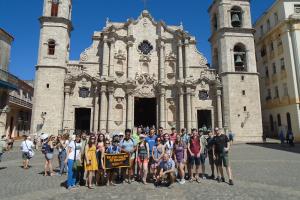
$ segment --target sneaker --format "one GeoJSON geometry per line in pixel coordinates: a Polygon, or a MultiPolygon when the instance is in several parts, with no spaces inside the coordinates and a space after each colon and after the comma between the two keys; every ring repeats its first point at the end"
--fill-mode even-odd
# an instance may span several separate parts
{"type": "Polygon", "coordinates": [[[234,184],[232,179],[229,179],[229,185],[233,186],[234,184]]]}
{"type": "Polygon", "coordinates": [[[189,182],[193,182],[194,180],[194,178],[190,178],[189,181],[189,182]]]}
{"type": "Polygon", "coordinates": [[[201,182],[199,177],[197,177],[196,180],[197,183],[200,183],[201,182]]]}
{"type": "Polygon", "coordinates": [[[185,184],[185,179],[181,179],[179,182],[179,184],[185,184]]]}
{"type": "Polygon", "coordinates": [[[218,176],[216,179],[219,184],[221,181],[220,177],[218,176]]]}
{"type": "Polygon", "coordinates": [[[206,180],[206,176],[204,175],[202,175],[202,179],[205,180],[206,180]]]}
{"type": "Polygon", "coordinates": [[[215,179],[215,175],[212,174],[212,175],[207,178],[212,179],[214,180],[215,179]]]}
{"type": "Polygon", "coordinates": [[[225,178],[223,177],[221,177],[221,181],[224,182],[225,182],[225,178]]]}

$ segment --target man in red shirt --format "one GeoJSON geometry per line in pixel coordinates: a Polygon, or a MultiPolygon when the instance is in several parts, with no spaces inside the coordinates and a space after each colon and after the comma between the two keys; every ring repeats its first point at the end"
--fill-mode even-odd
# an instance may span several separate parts
{"type": "Polygon", "coordinates": [[[171,134],[169,135],[170,139],[170,142],[171,140],[174,144],[177,138],[177,132],[175,128],[173,127],[171,130],[171,134]]]}
{"type": "Polygon", "coordinates": [[[197,129],[192,129],[192,133],[191,138],[188,144],[189,162],[189,172],[190,180],[191,182],[195,180],[199,183],[200,181],[199,174],[200,164],[200,158],[201,148],[199,136],[197,129]],[[194,166],[195,164],[195,175],[192,174],[192,170],[194,166]]]}

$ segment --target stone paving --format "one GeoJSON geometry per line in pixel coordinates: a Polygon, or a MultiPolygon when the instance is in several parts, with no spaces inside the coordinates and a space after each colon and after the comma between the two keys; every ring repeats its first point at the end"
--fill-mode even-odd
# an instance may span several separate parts
{"type": "Polygon", "coordinates": [[[179,199],[183,200],[188,199],[266,199],[300,200],[300,144],[294,148],[282,147],[278,144],[267,144],[263,145],[259,144],[235,144],[232,149],[231,160],[235,183],[234,187],[224,183],[218,183],[212,180],[203,180],[200,184],[194,183],[187,183],[184,185],[175,184],[173,188],[155,188],[151,183],[145,186],[135,182],[131,185],[125,184],[114,187],[97,187],[93,190],[82,187],[70,192],[60,185],[65,181],[66,176],[60,177],[56,176],[52,177],[44,177],[41,173],[43,170],[43,157],[39,152],[31,162],[32,168],[26,171],[21,168],[22,163],[21,159],[21,155],[17,147],[12,151],[5,154],[3,160],[0,164],[0,199],[3,200],[30,200],[35,200],[42,199],[46,200],[75,199],[121,199],[145,200],[152,199],[179,199]]]}

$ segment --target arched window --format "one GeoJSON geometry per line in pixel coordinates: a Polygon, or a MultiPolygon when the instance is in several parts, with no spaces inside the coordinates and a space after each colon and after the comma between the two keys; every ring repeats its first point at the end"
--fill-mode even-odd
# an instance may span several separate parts
{"type": "Polygon", "coordinates": [[[240,7],[236,6],[234,6],[231,10],[231,23],[232,27],[242,27],[242,9],[240,7]]]}
{"type": "Polygon", "coordinates": [[[274,122],[273,117],[271,114],[269,117],[270,122],[270,126],[272,133],[274,130],[274,122]]]}
{"type": "Polygon", "coordinates": [[[58,15],[59,0],[52,0],[51,7],[51,16],[53,17],[57,17],[58,15]]]}
{"type": "Polygon", "coordinates": [[[289,132],[290,131],[292,131],[292,126],[290,113],[288,113],[286,114],[287,120],[287,124],[289,132]]]}
{"type": "Polygon", "coordinates": [[[244,45],[242,44],[238,44],[234,46],[234,59],[235,71],[246,71],[246,49],[244,45]]]}
{"type": "Polygon", "coordinates": [[[56,44],[54,40],[49,40],[48,43],[48,55],[54,55],[55,53],[55,46],[56,44]]]}
{"type": "Polygon", "coordinates": [[[217,14],[214,14],[212,20],[213,30],[217,30],[218,28],[218,21],[217,14]]]}
{"type": "Polygon", "coordinates": [[[278,126],[281,126],[282,125],[281,121],[281,117],[280,114],[277,114],[277,118],[278,126]]]}

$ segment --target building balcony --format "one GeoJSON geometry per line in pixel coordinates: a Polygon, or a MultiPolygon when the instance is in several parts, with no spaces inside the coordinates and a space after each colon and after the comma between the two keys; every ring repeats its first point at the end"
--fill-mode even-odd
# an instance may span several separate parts
{"type": "Polygon", "coordinates": [[[280,75],[280,79],[283,80],[287,78],[287,71],[286,70],[282,70],[280,75]]]}
{"type": "Polygon", "coordinates": [[[272,82],[275,83],[278,81],[278,77],[277,74],[273,74],[272,77],[272,82]]]}
{"type": "Polygon", "coordinates": [[[274,51],[275,50],[271,51],[269,56],[270,60],[274,59],[275,58],[275,54],[274,51]]]}
{"type": "Polygon", "coordinates": [[[0,70],[0,88],[2,88],[12,90],[18,90],[18,85],[19,79],[15,76],[6,71],[5,71],[1,69],[0,70]]]}
{"type": "Polygon", "coordinates": [[[283,49],[283,45],[279,45],[281,46],[278,46],[278,48],[277,52],[278,56],[282,54],[283,54],[284,50],[283,49]]]}
{"type": "Polygon", "coordinates": [[[32,103],[28,101],[26,101],[15,96],[9,95],[9,103],[16,104],[16,105],[30,109],[32,109],[32,103]]]}
{"type": "Polygon", "coordinates": [[[272,82],[270,78],[269,77],[265,77],[265,84],[266,86],[270,86],[272,82]]]}

